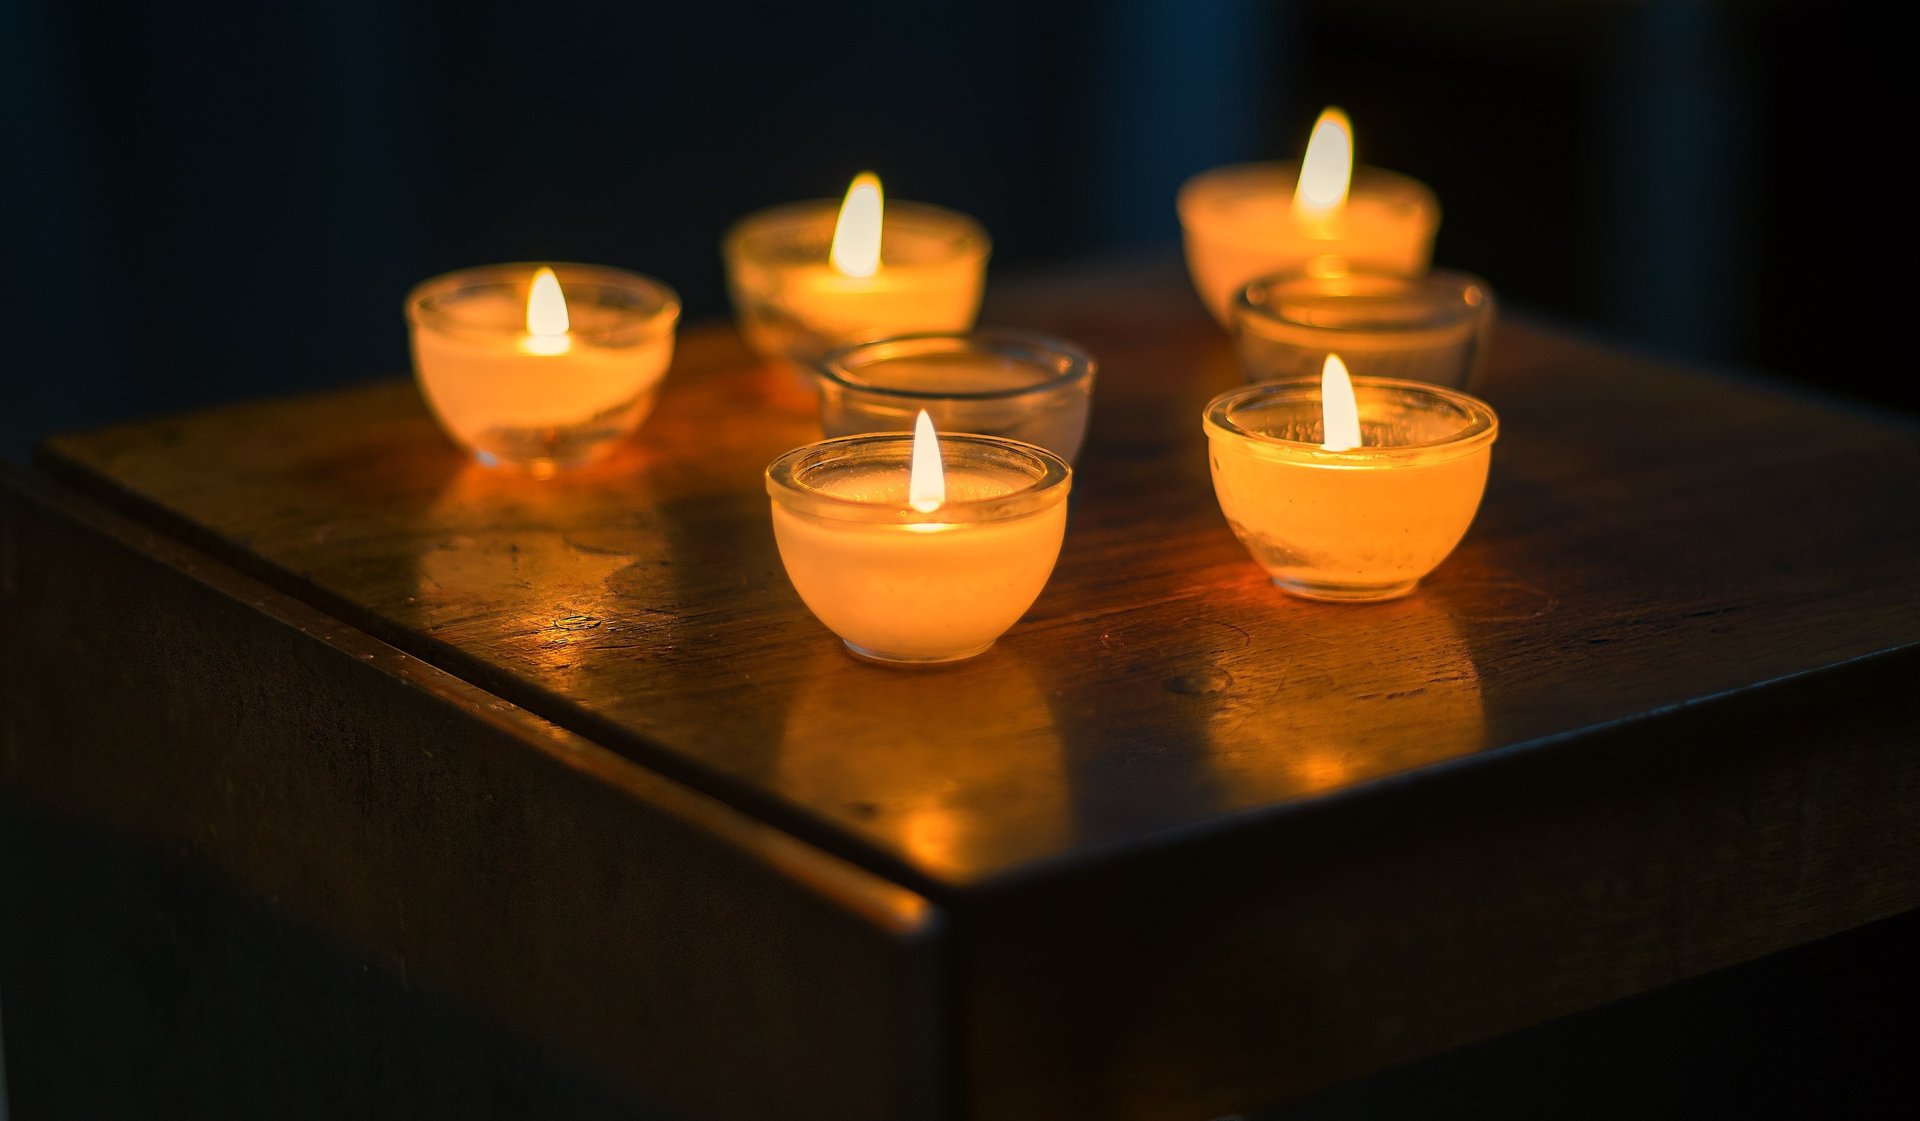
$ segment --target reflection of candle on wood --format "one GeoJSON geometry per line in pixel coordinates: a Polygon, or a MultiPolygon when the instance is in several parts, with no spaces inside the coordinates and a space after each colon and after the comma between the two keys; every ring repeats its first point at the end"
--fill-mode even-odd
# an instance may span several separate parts
{"type": "Polygon", "coordinates": [[[806,606],[857,654],[887,662],[940,662],[982,653],[1030,607],[1049,578],[1063,539],[1071,471],[1063,460],[1037,447],[979,434],[938,437],[924,412],[914,434],[889,433],[836,438],[797,449],[776,459],[766,472],[774,532],[785,569],[806,606]]]}
{"type": "Polygon", "coordinates": [[[1430,384],[1379,378],[1350,379],[1337,356],[1328,356],[1321,381],[1262,382],[1223,394],[1211,401],[1204,418],[1216,495],[1229,524],[1250,553],[1282,589],[1307,598],[1352,601],[1388,599],[1406,594],[1456,547],[1479,509],[1498,421],[1487,404],[1462,393],[1430,384]]]}
{"type": "Polygon", "coordinates": [[[1351,270],[1415,276],[1427,271],[1439,218],[1438,202],[1424,184],[1393,172],[1354,164],[1352,132],[1344,112],[1330,107],[1322,113],[1302,160],[1243,164],[1213,169],[1189,179],[1179,191],[1178,207],[1189,270],[1198,293],[1223,326],[1231,326],[1231,304],[1238,289],[1258,277],[1296,269],[1334,275],[1351,270]]]}
{"type": "Polygon", "coordinates": [[[971,327],[978,313],[990,245],[985,230],[973,219],[945,208],[912,202],[886,202],[878,177],[862,172],[841,201],[816,200],[775,207],[747,216],[730,230],[723,245],[731,294],[742,333],[761,356],[808,363],[832,347],[889,335],[923,331],[962,331],[971,327]]]}
{"type": "Polygon", "coordinates": [[[899,849],[922,868],[951,877],[975,876],[1016,856],[1052,851],[1067,841],[1074,828],[1070,781],[1058,728],[1046,717],[1050,698],[1018,651],[1009,649],[984,662],[950,667],[936,689],[910,675],[874,673],[823,646],[797,665],[775,759],[782,790],[803,803],[860,807],[846,823],[899,849]],[[846,750],[877,727],[889,729],[883,751],[846,750]]]}
{"type": "Polygon", "coordinates": [[[486,465],[514,464],[541,474],[597,458],[646,419],[671,358],[680,304],[673,290],[653,279],[621,270],[579,265],[499,265],[446,274],[418,285],[407,301],[415,371],[422,394],[442,428],[486,465]]]}

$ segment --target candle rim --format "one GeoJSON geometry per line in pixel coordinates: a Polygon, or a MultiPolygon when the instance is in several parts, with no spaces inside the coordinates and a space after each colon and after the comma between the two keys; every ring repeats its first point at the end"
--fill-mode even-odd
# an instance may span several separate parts
{"type": "Polygon", "coordinates": [[[814,517],[843,522],[888,525],[995,522],[1027,517],[1064,501],[1070,491],[1073,473],[1066,461],[1043,447],[1006,437],[969,433],[937,432],[945,468],[950,474],[978,464],[983,455],[997,466],[1026,476],[1028,482],[1012,491],[986,498],[949,497],[941,506],[922,512],[902,502],[874,502],[840,496],[805,482],[805,472],[829,466],[830,456],[835,466],[864,451],[879,466],[898,466],[904,475],[910,462],[913,432],[861,433],[830,438],[789,450],[771,462],[764,472],[765,488],[775,503],[814,517]]]}
{"type": "MultiPolygon", "coordinates": [[[[1189,176],[1176,193],[1176,209],[1184,223],[1197,222],[1229,196],[1236,198],[1247,195],[1276,195],[1285,201],[1290,212],[1302,159],[1248,161],[1216,166],[1189,176]]],[[[1395,204],[1396,208],[1417,213],[1430,213],[1437,228],[1442,213],[1437,195],[1427,183],[1409,174],[1370,164],[1356,164],[1351,171],[1348,205],[1361,198],[1395,204]]]]}
{"type": "Polygon", "coordinates": [[[853,343],[832,349],[816,362],[814,371],[819,378],[854,392],[909,401],[952,401],[985,402],[1048,394],[1065,386],[1094,379],[1098,363],[1084,347],[1054,336],[1016,329],[984,328],[970,331],[910,332],[853,343]],[[861,378],[856,371],[898,359],[972,353],[990,356],[1008,354],[1039,369],[1059,367],[1040,379],[1011,387],[980,390],[924,390],[861,378]]]}
{"type": "Polygon", "coordinates": [[[492,337],[526,337],[524,313],[528,287],[538,269],[551,269],[564,291],[571,311],[609,308],[618,313],[622,324],[614,329],[594,331],[572,330],[574,336],[592,341],[617,340],[624,345],[658,337],[675,331],[684,308],[677,290],[657,277],[619,267],[564,261],[525,261],[473,266],[441,272],[415,284],[402,305],[407,323],[442,333],[492,337]],[[524,311],[513,326],[492,326],[463,321],[449,309],[463,299],[490,292],[512,296],[524,311]],[[631,305],[605,303],[598,297],[608,291],[637,295],[641,302],[631,305]]]}
{"type": "Polygon", "coordinates": [[[1203,428],[1210,439],[1239,439],[1244,445],[1288,460],[1320,467],[1374,467],[1400,463],[1434,464],[1482,451],[1498,437],[1498,416],[1484,400],[1452,388],[1414,380],[1352,374],[1350,379],[1355,389],[1395,391],[1437,399],[1460,411],[1466,419],[1459,429],[1442,438],[1406,444],[1366,445],[1339,451],[1325,449],[1317,443],[1284,438],[1241,426],[1232,417],[1238,407],[1257,401],[1319,400],[1320,377],[1254,383],[1221,393],[1210,401],[1203,413],[1203,428]]]}
{"type": "MultiPolygon", "coordinates": [[[[955,262],[986,261],[994,248],[985,226],[974,216],[950,207],[913,200],[888,198],[882,214],[882,270],[893,271],[950,268],[955,262]],[[904,261],[886,259],[887,233],[905,230],[933,233],[947,243],[950,251],[931,261],[904,261]]],[[[827,265],[827,251],[843,198],[817,198],[777,204],[751,211],[731,224],[722,237],[722,251],[729,260],[766,263],[769,256],[762,243],[767,239],[822,224],[825,228],[819,264],[827,265]]]]}
{"type": "Polygon", "coordinates": [[[1236,290],[1232,308],[1236,324],[1263,339],[1286,342],[1289,335],[1324,336],[1338,341],[1311,344],[1336,349],[1373,344],[1387,350],[1394,346],[1439,346],[1483,326],[1497,310],[1497,299],[1490,284],[1476,274],[1450,269],[1434,269],[1416,276],[1369,269],[1355,269],[1336,274],[1321,274],[1310,269],[1294,268],[1261,275],[1236,290]],[[1316,293],[1295,302],[1304,305],[1316,299],[1369,298],[1388,288],[1404,291],[1428,304],[1422,320],[1411,326],[1369,324],[1356,326],[1309,322],[1300,317],[1277,314],[1276,304],[1286,298],[1277,290],[1290,285],[1334,285],[1343,281],[1372,287],[1372,292],[1316,293]]]}

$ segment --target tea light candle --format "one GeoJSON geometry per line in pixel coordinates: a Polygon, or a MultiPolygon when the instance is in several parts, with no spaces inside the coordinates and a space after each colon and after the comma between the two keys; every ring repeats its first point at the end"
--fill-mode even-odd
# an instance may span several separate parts
{"type": "Polygon", "coordinates": [[[681,304],[675,291],[656,279],[623,270],[579,264],[503,264],[451,272],[422,282],[407,296],[406,308],[416,381],[434,417],[448,436],[487,466],[513,465],[540,476],[598,459],[646,420],[671,359],[681,304]]]}
{"type": "Polygon", "coordinates": [[[1289,380],[1318,376],[1328,355],[1338,353],[1350,374],[1373,377],[1395,377],[1472,390],[1482,366],[1494,318],[1495,300],[1491,287],[1477,276],[1450,270],[1434,270],[1420,277],[1358,272],[1329,277],[1296,271],[1260,278],[1242,288],[1234,300],[1233,338],[1242,369],[1248,381],[1289,380]]]}
{"type": "Polygon", "coordinates": [[[775,539],[787,574],[806,606],[858,656],[886,663],[940,663],[982,654],[1032,605],[1050,576],[1064,537],[1071,469],[1062,459],[1038,447],[1002,438],[962,434],[936,435],[929,416],[922,412],[914,434],[888,433],[834,438],[792,450],[773,461],[765,473],[775,539]]]}
{"type": "Polygon", "coordinates": [[[1352,130],[1343,112],[1330,107],[1320,116],[1303,159],[1232,165],[1203,172],[1184,183],[1176,197],[1190,277],[1204,302],[1223,327],[1231,327],[1231,303],[1238,289],[1257,277],[1294,269],[1330,274],[1353,270],[1415,275],[1427,271],[1440,218],[1439,204],[1429,188],[1415,179],[1378,168],[1353,165],[1352,130]]]}
{"type": "Polygon", "coordinates": [[[1485,486],[1498,420],[1486,403],[1458,391],[1425,383],[1385,378],[1349,378],[1338,356],[1328,356],[1322,379],[1254,384],[1224,393],[1211,401],[1204,415],[1215,495],[1236,536],[1281,589],[1304,598],[1341,601],[1384,600],[1407,594],[1457,546],[1477,512],[1485,486]]]}
{"type": "Polygon", "coordinates": [[[971,217],[931,204],[883,200],[879,179],[865,172],[854,180],[843,201],[813,200],[760,210],[738,221],[724,237],[723,252],[736,319],[746,340],[761,357],[809,365],[832,347],[885,336],[922,331],[964,331],[972,327],[979,311],[990,244],[984,228],[971,217]]]}
{"type": "Polygon", "coordinates": [[[929,412],[937,430],[1001,436],[1042,446],[1072,464],[1084,438],[1096,366],[1093,357],[1075,343],[1022,331],[989,329],[965,333],[926,333],[891,337],[831,351],[816,368],[822,429],[828,437],[871,432],[912,430],[918,412],[929,412]]]}

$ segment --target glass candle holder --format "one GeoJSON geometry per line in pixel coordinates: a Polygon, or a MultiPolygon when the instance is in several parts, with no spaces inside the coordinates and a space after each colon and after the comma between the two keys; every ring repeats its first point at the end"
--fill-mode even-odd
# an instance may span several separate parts
{"type": "Polygon", "coordinates": [[[1215,493],[1227,521],[1249,552],[1282,590],[1311,599],[1342,601],[1386,600],[1407,594],[1457,546],[1477,512],[1486,482],[1498,418],[1484,402],[1455,390],[1413,381],[1353,377],[1362,444],[1346,451],[1324,450],[1321,391],[1318,380],[1253,384],[1219,395],[1204,413],[1215,493]]]}
{"type": "Polygon", "coordinates": [[[908,484],[913,435],[889,433],[834,438],[795,449],[776,459],[765,472],[776,542],[788,576],[808,608],[857,655],[887,663],[941,663],[982,654],[1031,607],[1051,574],[1064,537],[1071,469],[1064,460],[1040,447],[998,437],[944,433],[937,438],[945,467],[946,501],[927,513],[909,504],[908,484]]]}
{"type": "Polygon", "coordinates": [[[416,285],[405,301],[416,381],[431,412],[447,435],[487,466],[517,466],[540,476],[601,458],[647,418],[671,360],[682,303],[673,289],[656,279],[620,269],[592,265],[523,263],[485,266],[443,274],[416,285]],[[536,274],[551,270],[565,310],[544,334],[529,328],[536,274]]]}
{"type": "Polygon", "coordinates": [[[1448,270],[1435,270],[1419,277],[1359,272],[1331,277],[1295,271],[1261,278],[1242,288],[1234,300],[1233,338],[1241,367],[1248,381],[1306,380],[1318,375],[1328,354],[1337,353],[1353,375],[1407,379],[1469,390],[1477,383],[1495,315],[1495,298],[1489,284],[1474,275],[1448,270]]]}
{"type": "Polygon", "coordinates": [[[966,331],[973,326],[979,310],[991,246],[984,227],[970,217],[942,207],[909,201],[887,201],[883,215],[880,265],[870,277],[842,274],[828,260],[841,201],[823,199],[786,204],[755,212],[737,222],[724,237],[722,249],[737,323],[748,344],[764,359],[789,361],[805,369],[834,347],[886,336],[925,331],[966,331]]]}
{"type": "Polygon", "coordinates": [[[1072,464],[1083,442],[1096,368],[1095,360],[1078,345],[1043,335],[1007,330],[984,330],[972,332],[926,333],[897,336],[829,351],[816,368],[821,424],[826,437],[913,429],[918,412],[926,410],[939,431],[1001,436],[1041,446],[1072,464]]]}
{"type": "Polygon", "coordinates": [[[1226,166],[1206,171],[1186,181],[1178,192],[1177,205],[1189,274],[1202,300],[1223,327],[1232,327],[1232,304],[1237,291],[1257,277],[1293,270],[1331,274],[1355,270],[1416,276],[1427,271],[1440,218],[1439,201],[1425,184],[1395,172],[1364,166],[1353,169],[1348,197],[1343,208],[1321,216],[1297,215],[1293,202],[1300,161],[1274,161],[1226,166]]]}

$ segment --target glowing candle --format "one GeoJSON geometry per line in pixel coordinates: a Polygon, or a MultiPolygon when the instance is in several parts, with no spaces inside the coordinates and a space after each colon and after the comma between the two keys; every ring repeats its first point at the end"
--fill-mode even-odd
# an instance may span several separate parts
{"type": "Polygon", "coordinates": [[[1425,383],[1383,378],[1349,378],[1338,356],[1329,355],[1320,380],[1259,383],[1224,393],[1210,402],[1204,417],[1216,497],[1234,533],[1281,589],[1306,598],[1345,601],[1388,599],[1407,594],[1456,547],[1479,509],[1498,421],[1487,404],[1461,392],[1425,383]]]}
{"type": "Polygon", "coordinates": [[[406,305],[417,385],[435,418],[448,436],[488,466],[512,465],[539,475],[598,459],[645,421],[671,359],[680,309],[677,293],[658,280],[627,271],[597,266],[510,264],[456,271],[423,282],[410,293],[406,305]]]}
{"type": "Polygon", "coordinates": [[[1293,270],[1332,274],[1355,270],[1414,276],[1427,271],[1440,216],[1437,200],[1424,184],[1394,172],[1354,164],[1352,130],[1343,111],[1330,107],[1322,113],[1302,160],[1242,164],[1208,170],[1186,181],[1176,200],[1189,272],[1202,299],[1223,326],[1230,326],[1232,302],[1237,289],[1258,277],[1293,270]]]}
{"type": "Polygon", "coordinates": [[[1064,537],[1071,469],[1062,459],[1038,447],[1007,439],[970,434],[937,436],[924,411],[913,432],[839,437],[795,449],[776,459],[765,472],[775,536],[786,572],[806,606],[857,655],[888,663],[938,663],[970,657],[986,650],[1031,607],[1051,573],[1064,537]]]}
{"type": "Polygon", "coordinates": [[[985,230],[971,217],[926,203],[885,201],[878,177],[864,172],[855,178],[843,199],[798,202],[756,212],[738,221],[723,240],[723,251],[737,322],[748,343],[763,357],[808,365],[832,347],[879,337],[921,331],[965,331],[972,326],[978,314],[990,244],[985,230]]]}

